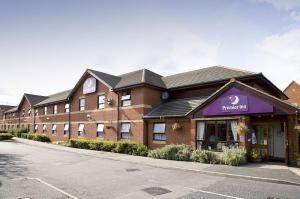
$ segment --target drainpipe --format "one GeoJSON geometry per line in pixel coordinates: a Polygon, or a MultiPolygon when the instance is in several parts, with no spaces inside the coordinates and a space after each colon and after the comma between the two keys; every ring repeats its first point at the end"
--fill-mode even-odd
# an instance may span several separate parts
{"type": "Polygon", "coordinates": [[[69,109],[68,118],[69,128],[68,139],[71,139],[72,128],[71,125],[71,105],[70,101],[71,101],[69,97],[67,100],[67,102],[69,105],[69,109]]]}
{"type": "Polygon", "coordinates": [[[31,108],[31,114],[33,114],[33,129],[34,133],[36,133],[35,126],[35,122],[36,124],[35,119],[35,109],[32,110],[31,108]]]}
{"type": "Polygon", "coordinates": [[[117,102],[117,127],[116,131],[117,135],[117,142],[119,139],[119,135],[120,137],[119,132],[119,122],[120,114],[119,116],[120,109],[119,111],[120,107],[120,99],[119,92],[117,92],[118,99],[117,102]]]}

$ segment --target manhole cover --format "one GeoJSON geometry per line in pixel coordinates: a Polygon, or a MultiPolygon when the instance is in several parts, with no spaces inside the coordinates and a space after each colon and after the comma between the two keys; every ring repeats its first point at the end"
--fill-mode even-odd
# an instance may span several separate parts
{"type": "Polygon", "coordinates": [[[143,191],[153,196],[161,195],[172,192],[170,190],[159,187],[150,187],[148,188],[142,189],[143,191]]]}
{"type": "Polygon", "coordinates": [[[140,171],[140,169],[130,168],[125,170],[128,172],[133,172],[140,171]]]}

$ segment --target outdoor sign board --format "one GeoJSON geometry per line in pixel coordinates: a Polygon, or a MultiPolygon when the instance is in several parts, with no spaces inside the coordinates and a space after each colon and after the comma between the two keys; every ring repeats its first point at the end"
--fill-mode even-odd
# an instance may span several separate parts
{"type": "Polygon", "coordinates": [[[235,87],[233,87],[226,91],[213,101],[202,109],[202,116],[215,116],[238,115],[243,115],[259,113],[273,113],[273,104],[252,93],[247,92],[249,91],[239,89],[235,87]]]}
{"type": "Polygon", "coordinates": [[[83,86],[83,94],[87,94],[96,92],[96,79],[93,77],[89,77],[91,78],[87,78],[84,83],[83,86]]]}

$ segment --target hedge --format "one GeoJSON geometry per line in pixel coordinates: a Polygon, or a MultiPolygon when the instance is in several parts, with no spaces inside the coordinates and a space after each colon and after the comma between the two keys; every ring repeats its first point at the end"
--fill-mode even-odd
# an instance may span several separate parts
{"type": "Polygon", "coordinates": [[[96,140],[76,139],[71,139],[67,142],[66,146],[67,146],[75,148],[87,149],[101,151],[105,151],[119,153],[134,155],[139,156],[147,156],[148,154],[148,150],[146,146],[132,142],[124,141],[102,141],[96,140]]]}
{"type": "Polygon", "coordinates": [[[18,128],[14,129],[2,130],[0,131],[4,131],[11,134],[16,137],[22,137],[22,134],[27,133],[28,133],[27,129],[21,128],[18,128]]]}
{"type": "Polygon", "coordinates": [[[9,133],[5,133],[1,132],[0,135],[0,140],[8,140],[14,137],[13,136],[13,135],[9,133]]]}
{"type": "Polygon", "coordinates": [[[214,164],[224,164],[234,166],[238,166],[247,163],[247,155],[246,150],[237,148],[224,148],[223,153],[218,154],[214,152],[206,150],[193,150],[190,146],[184,145],[165,145],[167,146],[153,150],[149,150],[148,157],[160,159],[176,160],[181,161],[191,161],[203,163],[214,164]]]}
{"type": "Polygon", "coordinates": [[[21,134],[21,137],[27,139],[36,141],[45,142],[50,142],[50,138],[46,135],[42,134],[36,134],[28,133],[25,133],[21,134]]]}

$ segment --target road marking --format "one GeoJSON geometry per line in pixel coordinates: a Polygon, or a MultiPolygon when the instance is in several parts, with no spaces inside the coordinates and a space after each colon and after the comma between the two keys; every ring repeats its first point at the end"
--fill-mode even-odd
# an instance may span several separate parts
{"type": "Polygon", "coordinates": [[[220,196],[234,199],[245,199],[243,198],[238,197],[222,194],[213,192],[201,190],[202,189],[196,189],[188,187],[184,187],[187,188],[193,191],[198,192],[207,193],[208,194],[220,196]]]}
{"type": "Polygon", "coordinates": [[[79,199],[79,198],[72,195],[62,190],[57,187],[55,187],[55,186],[48,183],[38,178],[28,177],[25,178],[31,180],[36,180],[41,183],[61,193],[69,197],[70,198],[75,199],[79,199]]]}

